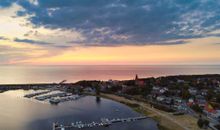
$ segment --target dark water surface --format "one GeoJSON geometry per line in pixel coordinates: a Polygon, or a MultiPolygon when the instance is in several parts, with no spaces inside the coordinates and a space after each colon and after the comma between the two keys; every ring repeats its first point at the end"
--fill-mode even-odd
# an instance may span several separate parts
{"type": "MultiPolygon", "coordinates": [[[[46,103],[39,102],[33,99],[29,99],[23,98],[23,95],[29,91],[22,90],[11,91],[5,92],[0,94],[0,130],[52,130],[52,123],[56,121],[63,124],[67,124],[73,122],[80,121],[85,122],[100,121],[101,118],[116,118],[135,117],[140,115],[128,107],[124,105],[111,100],[101,98],[103,99],[97,102],[96,97],[91,96],[87,96],[75,101],[65,102],[67,103],[62,103],[57,106],[46,103]],[[120,111],[114,111],[118,109],[120,111]]],[[[127,123],[120,123],[112,125],[109,127],[94,128],[90,129],[84,129],[87,130],[157,130],[156,122],[151,119],[148,119],[139,121],[127,123]]],[[[74,128],[70,130],[75,130],[74,128]]]]}
{"type": "Polygon", "coordinates": [[[129,79],[133,79],[136,73],[141,77],[150,77],[154,76],[154,77],[171,75],[196,74],[220,74],[220,65],[193,65],[195,66],[189,65],[145,65],[147,66],[141,65],[103,65],[105,66],[97,65],[91,66],[0,66],[0,84],[34,83],[48,83],[59,82],[63,80],[67,80],[69,82],[75,82],[81,80],[107,80],[111,79],[118,80],[129,79]]]}

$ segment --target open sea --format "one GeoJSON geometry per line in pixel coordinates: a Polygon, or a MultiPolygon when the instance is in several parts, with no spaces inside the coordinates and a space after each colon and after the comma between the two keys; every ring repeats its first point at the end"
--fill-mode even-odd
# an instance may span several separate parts
{"type": "Polygon", "coordinates": [[[0,66],[0,84],[12,84],[35,83],[55,83],[59,82],[63,80],[67,80],[67,82],[75,82],[81,80],[107,80],[111,79],[116,80],[133,79],[137,73],[139,77],[155,77],[173,75],[201,74],[220,74],[220,65],[80,65],[75,66],[0,66]]]}

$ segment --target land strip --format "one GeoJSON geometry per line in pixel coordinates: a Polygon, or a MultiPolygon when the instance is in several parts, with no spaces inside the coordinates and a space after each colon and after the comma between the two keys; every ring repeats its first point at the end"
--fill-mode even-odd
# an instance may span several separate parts
{"type": "Polygon", "coordinates": [[[157,109],[151,107],[150,104],[134,100],[130,100],[123,97],[111,94],[106,94],[102,93],[101,96],[102,97],[103,97],[114,100],[132,107],[135,110],[150,117],[151,117],[157,121],[158,121],[159,124],[158,125],[161,130],[198,130],[202,130],[197,125],[197,119],[189,115],[174,116],[173,114],[167,112],[161,111],[157,109]],[[133,104],[137,104],[140,106],[138,107],[134,107],[137,106],[133,104]]]}

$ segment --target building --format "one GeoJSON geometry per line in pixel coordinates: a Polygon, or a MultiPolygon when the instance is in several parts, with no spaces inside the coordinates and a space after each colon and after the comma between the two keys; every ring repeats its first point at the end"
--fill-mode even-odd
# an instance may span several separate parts
{"type": "Polygon", "coordinates": [[[140,86],[141,87],[145,85],[145,84],[144,80],[138,78],[138,75],[136,73],[135,80],[135,84],[136,86],[140,86]]]}

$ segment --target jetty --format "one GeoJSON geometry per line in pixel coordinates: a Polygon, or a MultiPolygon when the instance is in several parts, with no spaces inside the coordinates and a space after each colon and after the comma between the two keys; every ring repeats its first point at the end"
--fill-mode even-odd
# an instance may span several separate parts
{"type": "Polygon", "coordinates": [[[23,97],[30,98],[41,95],[46,94],[51,92],[51,90],[46,90],[48,91],[42,91],[29,94],[28,94],[23,97]]]}
{"type": "Polygon", "coordinates": [[[70,93],[62,92],[58,92],[56,93],[50,94],[36,97],[34,98],[41,101],[55,97],[59,97],[70,96],[71,94],[70,93]]]}
{"type": "Polygon", "coordinates": [[[80,99],[81,98],[85,96],[83,95],[68,95],[63,97],[58,97],[52,98],[48,101],[52,104],[57,104],[63,102],[71,101],[80,99]]]}
{"type": "Polygon", "coordinates": [[[77,121],[79,122],[72,123],[68,125],[64,125],[56,123],[53,123],[53,130],[64,130],[68,128],[68,129],[73,128],[80,129],[87,128],[102,127],[107,127],[116,123],[121,123],[132,122],[140,120],[143,120],[149,118],[146,116],[141,116],[139,117],[122,118],[118,118],[114,119],[103,118],[102,117],[101,122],[96,122],[94,121],[90,123],[82,123],[82,121],[77,121]]]}

